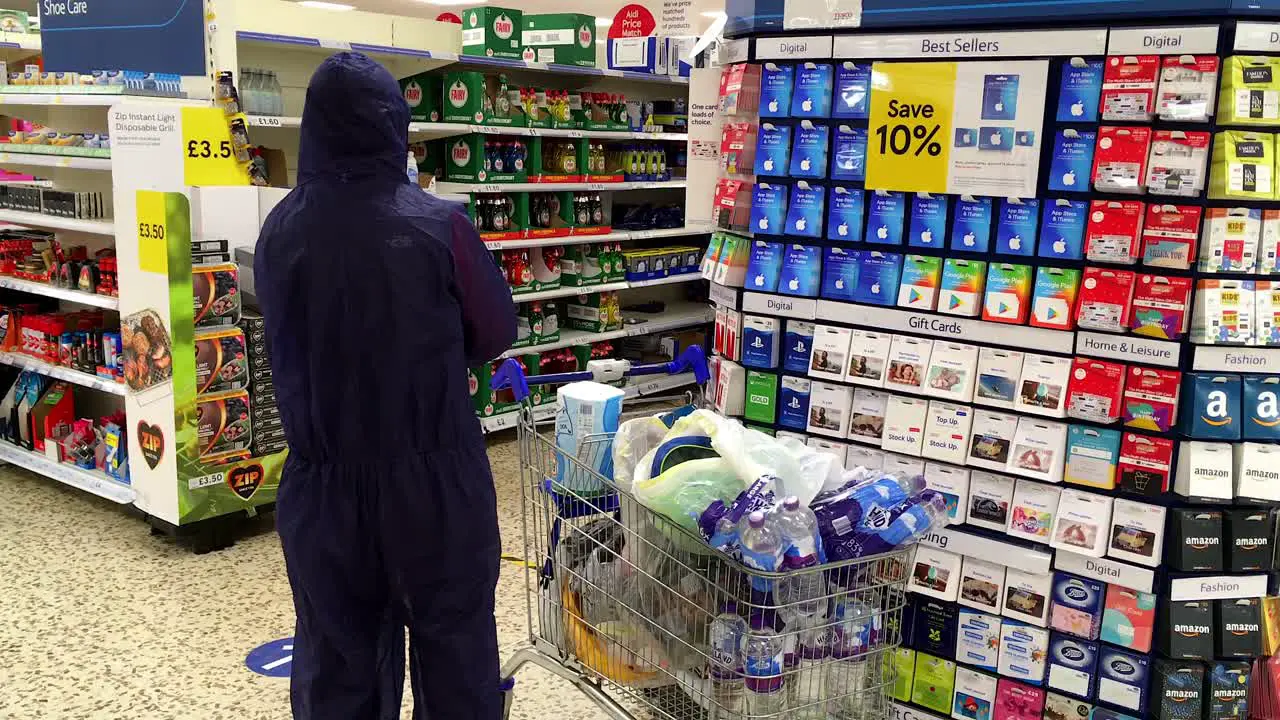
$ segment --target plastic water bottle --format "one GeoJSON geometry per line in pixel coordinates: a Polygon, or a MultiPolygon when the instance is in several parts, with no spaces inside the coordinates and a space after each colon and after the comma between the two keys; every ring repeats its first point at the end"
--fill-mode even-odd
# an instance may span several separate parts
{"type": "MultiPolygon", "coordinates": [[[[824,690],[830,701],[830,709],[838,716],[861,717],[868,678],[870,661],[868,655],[872,642],[872,627],[876,614],[869,604],[860,598],[850,598],[846,596],[836,602],[837,626],[830,653],[832,661],[827,664],[824,690]]],[[[844,590],[833,584],[833,591],[844,590]]]]}
{"type": "Polygon", "coordinates": [[[780,715],[786,708],[786,693],[783,674],[783,642],[761,614],[752,617],[749,633],[745,634],[742,651],[744,660],[746,712],[752,716],[767,716],[780,715]]]}
{"type": "Polygon", "coordinates": [[[412,150],[409,150],[407,160],[407,174],[410,183],[415,186],[419,185],[419,173],[417,161],[415,154],[412,150]]]}
{"type": "MultiPolygon", "coordinates": [[[[744,564],[756,570],[772,573],[778,570],[783,549],[779,533],[767,524],[766,516],[760,511],[754,511],[745,517],[745,527],[740,527],[740,546],[744,564]]],[[[768,579],[752,576],[753,590],[765,592],[772,590],[771,583],[768,579]]]]}
{"type": "Polygon", "coordinates": [[[742,659],[742,647],[747,628],[745,620],[736,613],[736,603],[728,603],[723,612],[713,620],[709,628],[711,659],[710,677],[712,688],[712,699],[715,705],[709,715],[709,720],[739,720],[744,709],[744,685],[742,659]]]}
{"type": "Polygon", "coordinates": [[[790,574],[778,583],[778,601],[788,615],[798,619],[808,627],[813,627],[815,617],[825,614],[824,578],[822,573],[811,569],[820,565],[820,541],[816,516],[809,508],[801,506],[796,496],[790,496],[784,499],[782,509],[775,517],[774,524],[780,535],[784,553],[784,569],[790,574]]]}
{"type": "Polygon", "coordinates": [[[283,90],[278,77],[277,73],[273,71],[269,75],[271,96],[272,98],[271,107],[272,115],[277,116],[282,116],[284,111],[283,96],[283,90]]]}
{"type": "Polygon", "coordinates": [[[789,706],[792,710],[789,716],[798,720],[826,720],[828,713],[827,693],[825,688],[828,659],[831,651],[831,635],[824,615],[817,618],[818,627],[801,623],[795,670],[786,682],[789,706]]]}

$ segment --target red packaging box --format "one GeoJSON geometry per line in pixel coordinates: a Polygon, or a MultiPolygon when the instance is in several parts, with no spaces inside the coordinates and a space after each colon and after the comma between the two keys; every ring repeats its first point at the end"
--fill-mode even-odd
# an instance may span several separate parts
{"type": "Polygon", "coordinates": [[[1202,208],[1195,206],[1174,205],[1154,203],[1148,205],[1142,232],[1143,246],[1143,263],[1149,266],[1188,270],[1196,256],[1196,243],[1200,230],[1202,208]]]}
{"type": "Polygon", "coordinates": [[[1108,586],[1104,608],[1104,619],[1101,639],[1109,643],[1143,653],[1148,653],[1151,649],[1156,610],[1156,599],[1154,595],[1112,584],[1108,586]]]}
{"type": "Polygon", "coordinates": [[[1160,57],[1156,55],[1112,56],[1106,59],[1101,98],[1101,116],[1103,120],[1150,121],[1155,111],[1156,84],[1160,68],[1160,57]]]}
{"type": "Polygon", "coordinates": [[[1126,368],[1123,364],[1087,358],[1078,357],[1074,359],[1067,391],[1067,413],[1068,417],[1102,423],[1112,423],[1120,420],[1122,395],[1126,368]]]}
{"type": "Polygon", "coordinates": [[[728,115],[757,115],[760,95],[761,66],[756,64],[740,63],[727,66],[722,70],[720,86],[721,110],[728,115]]]}
{"type": "Polygon", "coordinates": [[[1129,367],[1126,379],[1123,404],[1124,423],[1126,427],[1163,433],[1171,430],[1177,420],[1177,406],[1181,376],[1180,371],[1137,366],[1129,367]]]}
{"type": "Polygon", "coordinates": [[[723,125],[722,129],[721,152],[722,169],[727,173],[733,175],[749,175],[753,173],[758,129],[757,124],[750,122],[730,122],[723,125]]]}
{"type": "Polygon", "coordinates": [[[1124,127],[1104,126],[1099,128],[1092,172],[1092,181],[1096,190],[1105,192],[1128,193],[1142,193],[1145,186],[1148,156],[1151,142],[1151,129],[1144,127],[1124,127]]]}
{"type": "Polygon", "coordinates": [[[753,184],[746,181],[721,178],[717,183],[713,201],[713,218],[718,227],[731,230],[744,231],[749,230],[753,184]]]}
{"type": "Polygon", "coordinates": [[[1117,487],[1126,492],[1157,498],[1169,490],[1175,442],[1166,438],[1126,432],[1122,436],[1119,459],[1117,465],[1117,487]]]}
{"type": "Polygon", "coordinates": [[[1131,328],[1135,334],[1169,340],[1177,340],[1186,332],[1188,320],[1193,281],[1184,277],[1142,274],[1137,277],[1131,309],[1131,328]]]}
{"type": "Polygon", "coordinates": [[[1080,289],[1077,314],[1077,326],[1084,329],[1112,332],[1123,332],[1128,327],[1136,275],[1133,271],[1086,267],[1080,289]]]}
{"type": "Polygon", "coordinates": [[[1089,218],[1086,230],[1085,254],[1088,261],[1122,264],[1134,264],[1139,259],[1143,224],[1144,204],[1138,201],[1114,201],[1096,200],[1091,202],[1089,218]]]}

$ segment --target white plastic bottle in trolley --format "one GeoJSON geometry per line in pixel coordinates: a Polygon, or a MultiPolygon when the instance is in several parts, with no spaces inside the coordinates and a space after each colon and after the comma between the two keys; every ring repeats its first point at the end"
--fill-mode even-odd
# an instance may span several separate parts
{"type": "Polygon", "coordinates": [[[712,622],[709,628],[711,663],[710,676],[713,706],[707,720],[740,720],[744,709],[744,688],[742,646],[747,627],[745,620],[737,614],[736,603],[728,603],[721,614],[712,622]]]}
{"type": "Polygon", "coordinates": [[[880,655],[868,655],[871,645],[872,628],[876,613],[869,604],[859,597],[846,597],[838,601],[837,631],[831,645],[831,661],[826,665],[825,692],[830,701],[830,710],[835,717],[861,718],[868,684],[872,658],[879,662],[880,655]]]}
{"type": "Polygon", "coordinates": [[[787,695],[784,683],[783,669],[784,655],[782,640],[767,621],[764,615],[757,614],[752,617],[750,629],[744,638],[743,649],[745,680],[745,710],[751,718],[781,717],[786,708],[787,695]]]}
{"type": "Polygon", "coordinates": [[[794,643],[795,670],[787,682],[789,703],[797,720],[825,720],[826,714],[823,692],[823,666],[829,651],[829,634],[827,630],[827,602],[825,590],[825,574],[819,570],[819,537],[816,517],[810,508],[801,506],[796,495],[784,499],[783,506],[774,518],[774,524],[779,532],[784,550],[783,570],[788,574],[778,581],[776,598],[788,632],[787,640],[794,643]]]}

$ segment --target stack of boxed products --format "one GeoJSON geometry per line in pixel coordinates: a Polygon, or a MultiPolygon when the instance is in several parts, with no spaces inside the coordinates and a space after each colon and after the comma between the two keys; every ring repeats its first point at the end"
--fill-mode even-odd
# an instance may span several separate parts
{"type": "MultiPolygon", "coordinates": [[[[482,6],[463,11],[463,54],[505,59],[586,67],[596,67],[596,18],[590,15],[570,13],[526,14],[519,10],[492,6],[482,6]]],[[[608,64],[611,69],[687,77],[694,61],[688,57],[697,40],[695,36],[651,36],[643,37],[609,38],[608,64]]],[[[633,24],[639,29],[640,20],[625,8],[615,21],[627,26],[633,24]]]]}
{"type": "Polygon", "coordinates": [[[97,419],[78,416],[72,385],[34,372],[5,367],[0,370],[0,382],[9,388],[0,402],[0,435],[5,441],[59,462],[71,464],[82,469],[100,471],[119,483],[130,484],[124,412],[120,411],[97,419]]]}

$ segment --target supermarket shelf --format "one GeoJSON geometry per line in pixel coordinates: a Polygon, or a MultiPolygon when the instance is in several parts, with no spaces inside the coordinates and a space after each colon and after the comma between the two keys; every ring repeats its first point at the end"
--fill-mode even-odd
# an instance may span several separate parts
{"type": "Polygon", "coordinates": [[[540,300],[591,294],[610,291],[641,288],[654,286],[689,282],[703,280],[702,276],[696,271],[684,274],[650,280],[627,282],[616,282],[585,286],[566,287],[545,291],[513,295],[513,300],[518,303],[540,300]]]}
{"type": "MultiPolygon", "coordinates": [[[[408,130],[415,139],[435,139],[476,133],[509,136],[583,138],[626,140],[687,141],[687,133],[628,131],[617,131],[515,127],[508,127],[461,123],[427,122],[411,122],[408,130]]],[[[249,115],[246,123],[251,127],[293,129],[300,128],[302,118],[295,116],[273,116],[249,115]]]]}
{"type": "MultiPolygon", "coordinates": [[[[515,410],[480,419],[482,429],[487,433],[515,427],[519,418],[520,410],[515,410]]],[[[558,406],[554,404],[540,405],[534,409],[534,419],[536,423],[548,421],[555,416],[558,406]]]]}
{"type": "Polygon", "coordinates": [[[17,367],[85,387],[121,396],[126,395],[126,388],[125,384],[72,369],[55,365],[18,353],[0,352],[0,363],[17,367]]]}
{"type": "Polygon", "coordinates": [[[160,103],[178,105],[208,105],[208,100],[130,93],[88,93],[69,90],[56,92],[0,92],[0,106],[40,106],[109,107],[128,102],[160,103]]]}
{"type": "Polygon", "coordinates": [[[73,231],[93,234],[113,236],[115,232],[115,224],[113,220],[87,220],[55,216],[51,215],[13,210],[0,210],[0,223],[6,222],[29,227],[73,231]]]}
{"type": "Polygon", "coordinates": [[[691,272],[648,280],[629,282],[629,288],[633,289],[638,288],[689,282],[695,280],[703,280],[701,274],[697,272],[691,272]]]}
{"type": "Polygon", "coordinates": [[[11,463],[41,475],[120,504],[131,504],[135,499],[136,491],[128,485],[118,482],[99,472],[86,470],[50,459],[41,454],[23,449],[0,441],[0,461],[11,463]]]}
{"type": "Polygon", "coordinates": [[[119,298],[91,293],[70,289],[57,287],[44,283],[26,280],[18,278],[0,276],[0,287],[36,294],[96,307],[117,310],[119,306],[119,298]]]}
{"type": "Polygon", "coordinates": [[[0,32],[0,59],[9,62],[31,57],[42,51],[42,37],[37,33],[0,32]]]}
{"type": "Polygon", "coordinates": [[[517,248],[555,246],[599,242],[616,242],[663,238],[686,237],[710,232],[709,228],[702,226],[687,226],[678,228],[635,231],[620,230],[604,235],[572,235],[549,238],[537,238],[491,241],[485,242],[487,249],[494,250],[517,248]]]}
{"type": "Polygon", "coordinates": [[[0,165],[14,165],[40,167],[72,168],[76,169],[110,171],[112,167],[111,158],[84,157],[73,155],[15,152],[0,152],[0,165]]]}
{"type": "Polygon", "coordinates": [[[247,31],[237,31],[236,36],[239,42],[276,45],[299,50],[310,50],[328,53],[346,50],[358,51],[376,57],[415,58],[425,62],[432,68],[453,64],[499,68],[515,71],[521,70],[601,78],[605,77],[655,83],[687,85],[690,80],[686,77],[680,77],[548,63],[527,62],[520,60],[503,59],[371,44],[350,42],[340,40],[247,31]]]}
{"type": "Polygon", "coordinates": [[[629,288],[630,284],[624,281],[586,286],[563,287],[557,289],[513,295],[513,300],[517,303],[576,296],[616,290],[623,290],[629,288]]]}
{"type": "Polygon", "coordinates": [[[576,330],[561,330],[561,340],[554,342],[508,350],[502,357],[510,357],[556,350],[578,345],[659,333],[714,322],[714,313],[709,305],[689,303],[670,307],[662,313],[652,314],[630,312],[625,315],[626,319],[637,318],[645,318],[646,322],[625,326],[623,330],[600,333],[594,333],[576,330]]]}
{"type": "Polygon", "coordinates": [[[659,182],[563,183],[477,183],[437,182],[437,190],[441,193],[496,193],[507,192],[608,191],[646,190],[663,189],[682,189],[686,187],[686,180],[659,182]]]}
{"type": "Polygon", "coordinates": [[[1272,373],[1280,372],[1280,347],[1208,346],[1194,346],[1194,348],[1192,369],[1196,371],[1213,372],[1239,372],[1272,373]]]}
{"type": "Polygon", "coordinates": [[[683,387],[696,385],[695,375],[691,372],[674,375],[658,376],[651,379],[639,378],[632,378],[623,389],[627,397],[633,397],[665,394],[683,387]]]}

